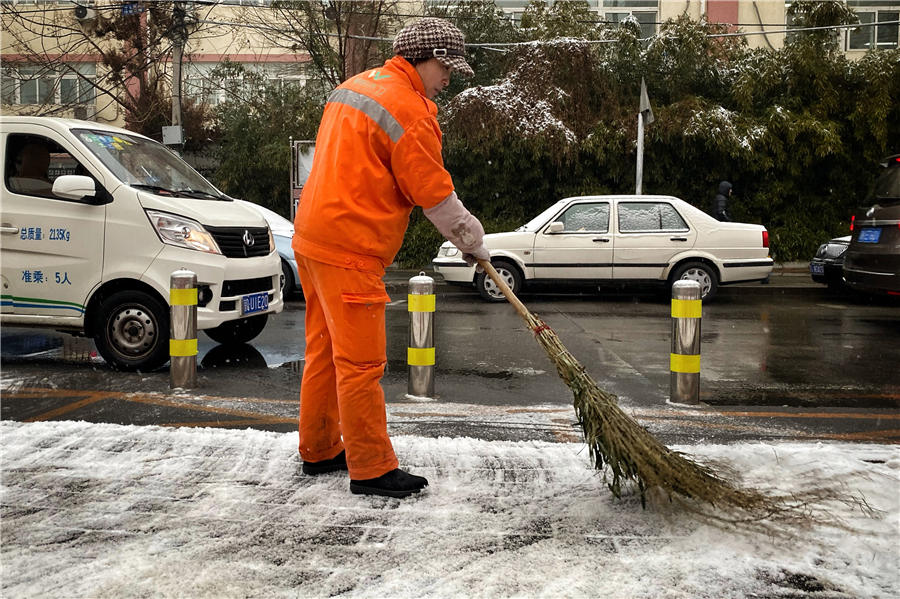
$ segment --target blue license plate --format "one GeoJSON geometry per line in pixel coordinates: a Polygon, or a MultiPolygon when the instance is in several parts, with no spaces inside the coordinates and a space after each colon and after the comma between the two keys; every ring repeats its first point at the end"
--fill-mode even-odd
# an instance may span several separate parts
{"type": "Polygon", "coordinates": [[[824,275],[824,265],[817,263],[811,263],[810,268],[811,274],[818,275],[824,275]]]}
{"type": "Polygon", "coordinates": [[[246,315],[266,311],[269,307],[268,292],[262,292],[258,293],[242,296],[241,301],[241,315],[246,315]]]}
{"type": "Polygon", "coordinates": [[[878,243],[880,238],[881,228],[862,228],[859,234],[858,241],[861,243],[878,243]]]}

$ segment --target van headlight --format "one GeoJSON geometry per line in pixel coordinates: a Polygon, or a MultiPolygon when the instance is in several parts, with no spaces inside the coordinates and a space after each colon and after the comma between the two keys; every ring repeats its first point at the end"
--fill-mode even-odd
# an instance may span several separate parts
{"type": "Polygon", "coordinates": [[[272,227],[267,227],[269,244],[269,253],[275,251],[275,244],[273,232],[271,228],[272,227]]]}
{"type": "Polygon", "coordinates": [[[460,254],[459,248],[452,246],[442,246],[439,251],[439,257],[447,257],[449,258],[454,257],[460,254]]]}
{"type": "MultiPolygon", "coordinates": [[[[214,254],[222,254],[213,236],[199,223],[184,217],[153,210],[145,210],[154,228],[162,241],[167,244],[214,254]]],[[[270,246],[272,245],[270,234],[270,246]]]]}

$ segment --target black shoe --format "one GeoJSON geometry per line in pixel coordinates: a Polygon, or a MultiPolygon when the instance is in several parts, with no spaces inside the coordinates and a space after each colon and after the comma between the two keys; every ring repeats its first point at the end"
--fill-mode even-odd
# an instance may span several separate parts
{"type": "Polygon", "coordinates": [[[345,451],[341,451],[338,455],[333,458],[316,462],[310,462],[304,461],[302,465],[302,472],[307,475],[315,475],[348,470],[345,451]]]}
{"type": "Polygon", "coordinates": [[[350,490],[354,494],[378,495],[398,498],[402,498],[418,492],[428,485],[428,481],[423,477],[410,474],[398,468],[379,477],[371,479],[350,481],[350,490]]]}

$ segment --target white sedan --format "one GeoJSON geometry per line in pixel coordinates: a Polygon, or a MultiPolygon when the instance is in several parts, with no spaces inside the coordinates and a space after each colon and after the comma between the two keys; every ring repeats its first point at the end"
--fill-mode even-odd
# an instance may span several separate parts
{"type": "MultiPolygon", "coordinates": [[[[491,255],[491,262],[515,293],[531,282],[560,283],[658,282],[670,285],[680,278],[700,282],[702,299],[709,301],[714,297],[719,285],[765,280],[772,271],[773,261],[769,256],[768,231],[761,225],[717,221],[706,213],[675,197],[650,195],[572,197],[560,200],[514,232],[485,235],[484,243],[491,255]]],[[[446,241],[433,261],[434,268],[448,283],[474,284],[485,300],[502,302],[503,296],[491,279],[465,263],[458,249],[446,241]]]]}

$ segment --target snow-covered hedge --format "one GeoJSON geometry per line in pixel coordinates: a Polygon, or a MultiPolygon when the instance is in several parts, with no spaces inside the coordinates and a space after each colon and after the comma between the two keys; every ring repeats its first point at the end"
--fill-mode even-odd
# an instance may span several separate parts
{"type": "MultiPolygon", "coordinates": [[[[560,197],[585,193],[633,192],[636,155],[637,108],[641,77],[645,77],[656,121],[645,130],[644,192],[674,194],[706,210],[720,180],[734,182],[734,217],[766,225],[772,234],[774,256],[779,260],[803,260],[811,257],[819,243],[837,234],[845,234],[851,209],[864,203],[882,156],[900,152],[900,50],[872,52],[856,62],[846,59],[830,36],[799,36],[780,50],[751,50],[737,38],[710,38],[713,27],[683,19],[664,24],[653,42],[641,44],[637,27],[622,27],[608,33],[609,43],[567,38],[518,46],[504,59],[509,66],[499,81],[462,90],[442,111],[446,161],[462,199],[485,223],[487,230],[502,230],[520,224],[560,197]]],[[[410,264],[427,264],[436,249],[420,239],[431,235],[414,222],[409,235],[421,238],[401,256],[410,264]]]]}

